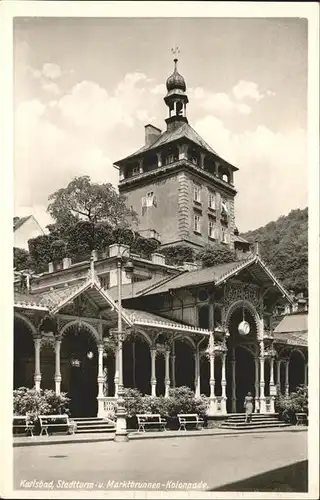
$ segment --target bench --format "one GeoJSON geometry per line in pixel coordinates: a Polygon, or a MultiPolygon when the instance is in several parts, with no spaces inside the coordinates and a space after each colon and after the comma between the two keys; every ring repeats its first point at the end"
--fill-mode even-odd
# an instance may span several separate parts
{"type": "Polygon", "coordinates": [[[68,415],[63,414],[61,415],[39,415],[38,420],[39,418],[40,430],[40,435],[46,434],[48,437],[48,430],[52,432],[58,432],[73,433],[73,427],[69,419],[68,415]]]}
{"type": "Polygon", "coordinates": [[[137,414],[138,428],[138,432],[142,431],[144,432],[146,431],[145,427],[147,426],[152,428],[157,427],[161,430],[166,430],[165,427],[167,423],[165,419],[161,418],[160,414],[137,414]]]}
{"type": "Polygon", "coordinates": [[[308,418],[306,413],[302,412],[298,413],[296,413],[296,425],[307,425],[308,423],[308,418]]]}
{"type": "Polygon", "coordinates": [[[196,429],[203,430],[204,420],[200,418],[198,414],[178,414],[179,426],[180,424],[179,430],[186,430],[187,425],[190,425],[195,426],[196,429]]]}
{"type": "Polygon", "coordinates": [[[16,431],[23,430],[24,433],[28,435],[29,433],[33,438],[33,435],[34,425],[28,416],[13,416],[13,434],[17,433],[16,432],[16,431]]]}

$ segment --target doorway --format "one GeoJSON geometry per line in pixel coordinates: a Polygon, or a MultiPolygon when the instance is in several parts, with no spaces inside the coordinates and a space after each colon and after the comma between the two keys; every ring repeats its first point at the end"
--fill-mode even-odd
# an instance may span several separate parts
{"type": "Polygon", "coordinates": [[[98,355],[96,343],[89,333],[84,329],[79,329],[76,325],[75,328],[68,332],[63,339],[61,347],[61,370],[62,380],[61,387],[62,391],[67,392],[67,395],[70,399],[69,408],[72,417],[90,417],[97,416],[97,401],[98,387],[97,383],[98,367],[98,355]]]}
{"type": "MultiPolygon", "coordinates": [[[[235,378],[236,388],[235,393],[236,401],[235,408],[237,413],[242,413],[245,411],[244,406],[244,401],[248,392],[250,392],[254,398],[255,392],[255,369],[254,356],[246,347],[240,346],[236,346],[235,351],[235,378]]],[[[232,363],[231,348],[228,353],[227,362],[227,412],[232,413],[232,397],[233,393],[232,388],[232,363]]]]}

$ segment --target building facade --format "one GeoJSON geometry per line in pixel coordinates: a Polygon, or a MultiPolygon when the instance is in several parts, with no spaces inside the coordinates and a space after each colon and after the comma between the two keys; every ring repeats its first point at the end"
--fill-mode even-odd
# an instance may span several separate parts
{"type": "Polygon", "coordinates": [[[218,155],[199,135],[188,123],[187,112],[188,99],[185,80],[177,71],[177,59],[174,59],[175,68],[173,73],[166,81],[167,94],[164,99],[168,112],[166,120],[166,128],[164,132],[150,124],[145,126],[145,145],[132,155],[116,162],[115,166],[119,169],[119,191],[126,196],[127,202],[139,215],[139,231],[143,233],[154,229],[159,236],[162,246],[182,243],[198,248],[211,243],[220,242],[233,248],[235,240],[240,245],[246,243],[237,238],[235,222],[234,203],[236,192],[234,185],[234,174],[238,169],[218,155]]]}
{"type": "MultiPolygon", "coordinates": [[[[237,261],[202,269],[189,262],[180,267],[167,265],[163,256],[155,252],[148,260],[132,254],[126,245],[112,245],[103,252],[93,251],[90,260],[74,263],[67,257],[62,262],[48,263],[48,271],[40,275],[16,280],[14,303],[14,388],[26,386],[67,392],[71,400],[71,414],[75,417],[107,417],[116,405],[121,367],[124,386],[138,389],[145,395],[168,395],[170,387],[189,386],[198,398],[202,393],[208,397],[208,414],[213,417],[242,412],[245,395],[250,391],[254,395],[255,411],[273,414],[275,397],[278,392],[288,393],[308,380],[307,311],[295,311],[296,304],[293,296],[284,288],[261,258],[257,249],[249,251],[237,261]],[[286,312],[279,319],[279,311],[286,312]]],[[[163,246],[185,243],[196,248],[211,242],[221,242],[232,247],[248,250],[248,243],[237,236],[234,213],[234,174],[238,169],[217,155],[190,126],[187,119],[188,98],[184,78],[178,73],[176,59],[174,72],[168,80],[165,101],[168,108],[167,129],[163,133],[151,125],[146,125],[146,144],[138,152],[116,163],[120,172],[119,191],[126,195],[128,204],[138,212],[140,220],[139,232],[159,237],[163,246]]]]}

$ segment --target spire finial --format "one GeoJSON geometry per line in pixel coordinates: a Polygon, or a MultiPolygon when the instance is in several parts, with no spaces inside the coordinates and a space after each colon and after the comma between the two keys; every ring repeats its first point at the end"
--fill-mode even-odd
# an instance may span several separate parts
{"type": "Polygon", "coordinates": [[[171,48],[171,51],[174,56],[175,56],[174,59],[175,66],[174,68],[176,72],[177,69],[177,65],[178,59],[177,57],[180,52],[180,49],[177,44],[175,47],[176,48],[171,48]]]}

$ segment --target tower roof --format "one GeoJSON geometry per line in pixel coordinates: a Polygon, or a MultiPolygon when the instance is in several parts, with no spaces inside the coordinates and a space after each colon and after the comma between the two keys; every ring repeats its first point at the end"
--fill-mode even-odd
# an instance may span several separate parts
{"type": "Polygon", "coordinates": [[[186,90],[186,85],[184,77],[177,71],[177,63],[178,59],[176,57],[174,60],[175,65],[174,70],[174,71],[171,76],[167,79],[166,86],[168,92],[172,91],[173,90],[182,90],[184,93],[186,90]]]}

